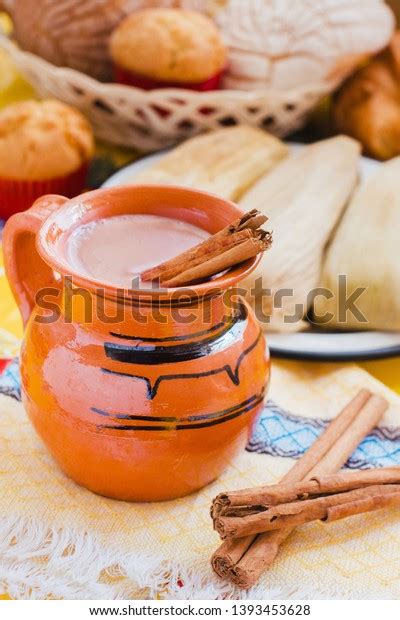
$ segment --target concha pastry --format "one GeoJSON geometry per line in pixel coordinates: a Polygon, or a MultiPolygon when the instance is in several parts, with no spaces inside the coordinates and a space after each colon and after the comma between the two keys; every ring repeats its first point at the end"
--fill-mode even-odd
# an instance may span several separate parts
{"type": "Polygon", "coordinates": [[[205,11],[214,16],[230,49],[229,68],[225,82],[227,88],[242,89],[271,87],[282,90],[299,87],[312,83],[327,83],[336,86],[364,58],[382,49],[389,41],[394,28],[393,13],[383,0],[181,0],[180,4],[186,8],[205,11]]]}
{"type": "Polygon", "coordinates": [[[164,6],[169,7],[175,4],[174,0],[22,0],[3,0],[4,7],[10,14],[14,23],[14,35],[21,48],[42,57],[56,65],[74,68],[102,80],[111,79],[111,63],[108,50],[108,40],[110,33],[123,17],[132,12],[139,9],[164,6]]]}

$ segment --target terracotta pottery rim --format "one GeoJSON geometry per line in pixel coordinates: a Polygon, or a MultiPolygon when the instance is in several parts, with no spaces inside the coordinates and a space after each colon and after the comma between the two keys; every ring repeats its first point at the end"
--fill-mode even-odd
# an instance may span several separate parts
{"type": "MultiPolygon", "coordinates": [[[[111,216],[110,210],[114,208],[119,196],[126,195],[126,192],[153,196],[153,200],[146,200],[139,212],[132,209],[132,213],[151,213],[153,208],[161,215],[160,195],[176,197],[177,207],[184,211],[188,209],[178,203],[183,199],[193,198],[194,203],[199,200],[215,208],[215,221],[220,221],[220,225],[208,232],[213,233],[243,215],[244,211],[231,201],[210,193],[189,188],[167,185],[127,185],[110,188],[98,189],[80,195],[72,199],[68,199],[43,221],[36,239],[36,247],[43,260],[55,271],[72,277],[74,285],[92,290],[101,288],[110,297],[120,296],[121,290],[127,298],[149,297],[154,299],[175,297],[181,292],[186,297],[201,297],[226,290],[251,274],[260,262],[261,255],[248,260],[211,281],[184,287],[175,287],[167,289],[126,289],[98,280],[74,270],[59,249],[73,229],[85,221],[90,221],[96,217],[84,219],[84,215],[102,212],[99,217],[111,216]]],[[[190,215],[206,213],[206,209],[199,204],[190,215]]],[[[195,225],[207,230],[201,222],[193,221],[195,225]]]]}

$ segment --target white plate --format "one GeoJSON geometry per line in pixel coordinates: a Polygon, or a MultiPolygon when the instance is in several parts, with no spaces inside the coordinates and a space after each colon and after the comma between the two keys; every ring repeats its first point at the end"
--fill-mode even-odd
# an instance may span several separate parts
{"type": "MultiPolygon", "coordinates": [[[[268,334],[268,342],[271,352],[277,356],[295,359],[308,359],[330,361],[343,361],[377,359],[391,357],[400,355],[400,333],[379,331],[328,333],[315,330],[309,332],[282,334],[268,334]]],[[[136,174],[160,160],[164,155],[165,151],[144,158],[125,167],[112,176],[104,183],[103,187],[113,187],[133,183],[136,174]]],[[[366,179],[380,164],[373,160],[364,157],[360,159],[360,175],[362,180],[366,179]]],[[[295,152],[304,147],[299,144],[292,144],[291,148],[295,152]]]]}
{"type": "Polygon", "coordinates": [[[369,331],[363,332],[345,332],[331,333],[313,331],[287,334],[268,334],[267,339],[271,352],[280,357],[292,359],[304,359],[326,361],[359,361],[373,359],[381,359],[400,355],[400,333],[392,332],[369,331]]]}

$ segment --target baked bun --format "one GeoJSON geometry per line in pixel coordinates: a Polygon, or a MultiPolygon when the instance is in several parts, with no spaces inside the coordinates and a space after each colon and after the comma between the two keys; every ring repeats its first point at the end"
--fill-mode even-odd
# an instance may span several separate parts
{"type": "Polygon", "coordinates": [[[163,82],[173,82],[185,84],[200,83],[222,72],[226,61],[226,50],[221,37],[214,23],[207,17],[198,12],[172,9],[150,9],[136,12],[125,18],[115,30],[111,37],[110,44],[111,55],[116,65],[136,75],[163,82]]]}
{"type": "Polygon", "coordinates": [[[30,100],[8,106],[0,112],[0,169],[2,178],[30,180],[41,180],[65,176],[77,170],[89,160],[93,153],[93,136],[91,128],[86,120],[79,111],[61,102],[54,100],[35,101],[30,100]]]}
{"type": "Polygon", "coordinates": [[[229,50],[228,67],[224,82],[225,88],[242,89],[262,89],[271,88],[279,90],[303,88],[308,84],[328,83],[332,88],[337,85],[364,59],[385,47],[389,41],[394,28],[393,13],[383,0],[354,0],[350,2],[331,0],[292,0],[288,2],[272,0],[179,0],[179,6],[202,11],[215,19],[229,50]]]}
{"type": "Polygon", "coordinates": [[[373,157],[383,160],[390,159],[400,154],[400,30],[393,38],[389,47],[369,64],[349,78],[335,96],[333,108],[333,116],[335,125],[338,130],[358,139],[363,145],[364,153],[373,157]]]}
{"type": "Polygon", "coordinates": [[[127,15],[135,10],[162,5],[170,7],[174,4],[173,0],[125,0],[13,0],[6,4],[14,24],[14,35],[21,48],[37,55],[58,66],[67,66],[81,71],[102,80],[111,80],[111,63],[108,50],[108,39],[114,27],[127,15]]]}

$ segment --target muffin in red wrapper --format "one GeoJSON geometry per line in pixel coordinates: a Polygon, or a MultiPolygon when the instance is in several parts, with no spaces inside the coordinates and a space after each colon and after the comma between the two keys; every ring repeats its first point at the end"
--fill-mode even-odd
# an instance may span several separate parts
{"type": "Polygon", "coordinates": [[[224,72],[223,70],[210,78],[200,83],[169,82],[150,79],[126,70],[116,64],[114,67],[114,80],[119,83],[137,87],[146,90],[151,90],[159,88],[185,88],[201,92],[219,89],[224,72]]]}
{"type": "Polygon", "coordinates": [[[221,36],[216,26],[208,17],[193,11],[160,8],[137,11],[123,20],[115,30],[110,40],[110,51],[114,64],[114,75],[115,81],[148,90],[159,88],[184,88],[199,91],[218,90],[226,65],[226,49],[221,36]]]}
{"type": "Polygon", "coordinates": [[[0,112],[0,219],[6,219],[14,213],[29,208],[35,200],[43,194],[56,193],[71,197],[82,192],[85,186],[89,160],[93,154],[94,144],[92,131],[88,123],[78,110],[55,100],[26,101],[9,106],[0,112]]]}

